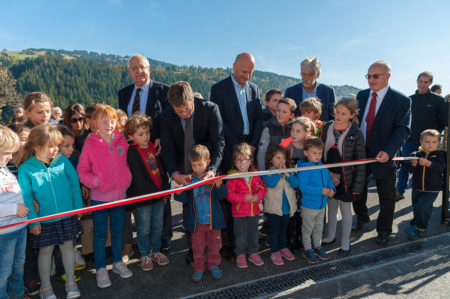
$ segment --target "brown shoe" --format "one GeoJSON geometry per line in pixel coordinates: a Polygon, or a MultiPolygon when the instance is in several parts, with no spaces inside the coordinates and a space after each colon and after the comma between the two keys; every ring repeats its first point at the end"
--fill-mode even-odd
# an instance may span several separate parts
{"type": "Polygon", "coordinates": [[[405,195],[398,192],[396,192],[396,201],[398,201],[402,199],[405,199],[405,195]]]}
{"type": "Polygon", "coordinates": [[[126,243],[123,245],[122,254],[122,262],[126,263],[126,262],[130,261],[129,260],[132,256],[134,254],[133,245],[132,243],[126,243]]]}

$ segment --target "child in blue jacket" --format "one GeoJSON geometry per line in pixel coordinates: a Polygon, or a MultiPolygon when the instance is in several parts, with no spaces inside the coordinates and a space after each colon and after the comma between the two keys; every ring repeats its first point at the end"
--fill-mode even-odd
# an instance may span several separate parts
{"type": "MultiPolygon", "coordinates": [[[[71,163],[65,156],[58,154],[58,145],[62,142],[63,137],[56,127],[48,124],[38,126],[32,129],[20,158],[18,179],[22,192],[25,204],[30,211],[27,218],[31,219],[82,208],[82,202],[80,184],[77,173],[71,163]],[[33,198],[37,203],[39,208],[37,213],[33,205],[33,198]]],[[[67,298],[77,298],[81,296],[74,278],[74,262],[73,239],[82,229],[79,219],[74,216],[67,216],[33,223],[29,225],[31,234],[30,241],[32,247],[39,248],[38,265],[41,281],[40,298],[55,298],[50,281],[50,273],[53,250],[55,245],[59,245],[61,252],[67,280],[66,284],[67,298]]]]}
{"type": "MultiPolygon", "coordinates": [[[[298,174],[299,186],[302,196],[302,237],[304,248],[303,256],[310,264],[318,264],[317,254],[321,260],[329,260],[330,256],[325,252],[321,246],[321,240],[323,231],[325,210],[328,198],[330,198],[337,192],[327,169],[319,169],[303,171],[298,174]],[[313,241],[311,245],[311,237],[313,241]]],[[[311,138],[305,141],[304,148],[305,159],[298,161],[297,167],[320,165],[324,146],[323,142],[317,138],[311,138]]]]}
{"type": "MultiPolygon", "coordinates": [[[[226,227],[220,201],[226,198],[228,193],[226,186],[221,180],[217,180],[212,184],[202,185],[182,193],[175,195],[174,199],[187,204],[184,227],[186,231],[191,233],[191,240],[194,260],[192,264],[194,271],[192,278],[195,281],[201,281],[205,267],[205,262],[214,279],[219,279],[223,277],[219,267],[221,260],[219,252],[222,244],[221,233],[221,229],[226,227]],[[207,254],[205,254],[205,247],[207,247],[207,254]]],[[[210,161],[210,155],[208,149],[202,145],[195,145],[188,154],[188,158],[191,164],[193,170],[192,179],[193,183],[199,182],[207,172],[210,161]]]]}

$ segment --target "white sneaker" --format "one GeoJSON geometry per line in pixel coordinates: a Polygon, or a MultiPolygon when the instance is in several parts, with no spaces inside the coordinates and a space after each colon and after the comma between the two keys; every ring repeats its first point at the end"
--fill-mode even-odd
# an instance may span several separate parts
{"type": "Polygon", "coordinates": [[[121,278],[129,278],[133,276],[133,275],[132,271],[128,269],[126,264],[122,262],[118,262],[113,264],[113,272],[120,275],[121,278]]]}
{"type": "Polygon", "coordinates": [[[106,268],[100,268],[100,269],[96,271],[96,278],[97,286],[100,288],[106,288],[111,286],[111,282],[107,271],[106,268]]]}
{"type": "Polygon", "coordinates": [[[83,257],[82,256],[80,251],[74,247],[74,252],[75,264],[84,265],[86,265],[86,263],[83,257]]]}
{"type": "Polygon", "coordinates": [[[71,283],[66,283],[65,286],[67,294],[66,299],[70,299],[79,298],[81,295],[76,283],[77,282],[69,282],[71,283]]]}

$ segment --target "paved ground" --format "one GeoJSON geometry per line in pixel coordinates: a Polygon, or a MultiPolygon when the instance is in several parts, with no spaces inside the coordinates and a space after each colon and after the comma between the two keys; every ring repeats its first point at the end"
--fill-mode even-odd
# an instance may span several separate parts
{"type": "MultiPolygon", "coordinates": [[[[78,273],[82,276],[79,286],[83,298],[177,298],[204,292],[301,268],[309,267],[306,261],[301,258],[297,251],[296,255],[297,259],[279,268],[270,262],[268,248],[263,248],[261,254],[266,264],[258,268],[250,264],[248,269],[238,269],[232,261],[224,260],[221,266],[224,276],[223,280],[215,281],[206,272],[202,282],[196,284],[189,279],[193,271],[184,261],[186,243],[182,229],[180,212],[182,207],[178,202],[173,202],[174,228],[174,235],[171,252],[168,256],[171,262],[168,266],[161,267],[155,266],[154,271],[144,272],[139,268],[137,256],[128,263],[134,274],[133,278],[121,279],[116,275],[111,273],[112,287],[105,289],[96,288],[94,271],[89,268],[78,273]]],[[[416,257],[386,265],[379,266],[375,269],[341,277],[325,282],[311,285],[300,290],[292,290],[288,293],[281,293],[280,296],[290,297],[325,298],[339,297],[348,298],[366,297],[377,298],[389,296],[400,296],[418,298],[440,298],[449,292],[449,248],[430,254],[424,253],[416,257]]],[[[382,248],[375,243],[375,222],[378,215],[377,197],[375,187],[371,187],[368,202],[371,221],[361,232],[353,233],[351,237],[352,247],[352,255],[367,253],[382,248]]],[[[409,242],[403,232],[412,216],[410,204],[410,190],[407,191],[407,198],[397,203],[394,220],[393,233],[387,247],[409,242]]],[[[450,232],[450,227],[441,224],[441,197],[439,197],[434,206],[430,227],[424,237],[442,234],[450,232]]],[[[53,285],[58,298],[65,298],[65,293],[61,282],[53,281],[53,285]]],[[[338,259],[336,252],[339,247],[338,243],[325,247],[334,259],[338,259]]]]}

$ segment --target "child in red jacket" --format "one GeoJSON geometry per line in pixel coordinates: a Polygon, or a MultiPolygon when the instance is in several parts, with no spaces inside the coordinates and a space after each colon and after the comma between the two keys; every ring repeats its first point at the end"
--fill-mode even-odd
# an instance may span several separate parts
{"type": "MultiPolygon", "coordinates": [[[[258,222],[260,210],[259,206],[266,192],[266,188],[261,178],[257,176],[254,177],[231,179],[227,182],[228,195],[226,199],[232,203],[232,213],[234,224],[234,228],[235,242],[236,246],[235,251],[237,257],[236,261],[239,268],[248,268],[246,260],[245,253],[249,253],[249,261],[258,266],[265,264],[257,253],[259,243],[258,222]]],[[[253,165],[252,150],[248,144],[243,143],[234,147],[232,156],[233,166],[238,172],[245,173],[253,170],[252,163],[253,165]]]]}

